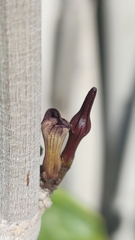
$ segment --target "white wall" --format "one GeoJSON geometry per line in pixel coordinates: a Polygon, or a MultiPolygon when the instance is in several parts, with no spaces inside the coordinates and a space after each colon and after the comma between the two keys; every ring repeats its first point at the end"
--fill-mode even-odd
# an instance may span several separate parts
{"type": "MultiPolygon", "coordinates": [[[[42,14],[43,18],[42,25],[42,83],[42,118],[47,108],[54,107],[51,97],[52,89],[56,100],[55,104],[62,114],[68,121],[77,112],[85,96],[90,88],[94,86],[98,88],[98,93],[93,107],[91,116],[92,124],[92,129],[90,133],[81,143],[76,153],[75,160],[71,169],[64,180],[62,186],[69,190],[79,199],[86,204],[96,209],[100,209],[102,189],[102,183],[104,160],[104,141],[103,143],[104,131],[102,121],[102,98],[100,72],[98,46],[96,15],[96,1],[80,0],[70,0],[66,1],[66,8],[63,7],[63,0],[42,0],[42,14]],[[64,9],[64,14],[62,28],[62,34],[59,49],[60,47],[58,58],[54,60],[54,54],[57,30],[57,26],[61,20],[61,12],[64,9]],[[52,84],[54,66],[57,62],[57,67],[55,84],[52,84]]],[[[116,133],[121,124],[127,102],[132,93],[135,79],[134,65],[135,55],[135,30],[134,26],[135,20],[135,0],[111,0],[105,0],[104,3],[105,8],[106,48],[107,69],[106,73],[108,81],[107,86],[108,94],[107,98],[108,104],[109,127],[112,138],[116,133]]],[[[112,238],[114,240],[131,240],[135,239],[135,232],[133,227],[135,223],[135,179],[134,168],[135,164],[134,151],[134,122],[132,120],[123,157],[123,165],[120,173],[116,198],[114,202],[114,206],[118,211],[122,219],[122,224],[112,238]]],[[[134,111],[131,119],[135,117],[134,111]]]]}

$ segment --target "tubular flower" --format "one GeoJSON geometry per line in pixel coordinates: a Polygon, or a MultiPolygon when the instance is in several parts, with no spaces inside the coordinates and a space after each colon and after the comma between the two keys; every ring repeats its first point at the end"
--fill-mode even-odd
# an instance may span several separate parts
{"type": "Polygon", "coordinates": [[[97,90],[94,86],[88,93],[79,111],[73,117],[70,122],[71,126],[72,126],[69,133],[69,138],[65,148],[62,154],[62,158],[67,162],[74,158],[74,155],[77,148],[82,138],[88,134],[91,128],[90,112],[96,95],[97,90]]]}
{"type": "Polygon", "coordinates": [[[61,118],[60,113],[55,109],[48,109],[41,124],[41,128],[45,146],[45,156],[43,161],[43,165],[41,166],[42,176],[43,174],[46,179],[54,179],[57,175],[61,167],[61,157],[60,157],[62,145],[63,145],[63,142],[70,128],[70,125],[65,119],[61,118]]]}
{"type": "Polygon", "coordinates": [[[97,90],[94,86],[88,93],[78,113],[74,115],[69,124],[65,119],[62,119],[59,113],[56,109],[49,109],[46,113],[44,118],[41,124],[42,133],[44,139],[46,152],[43,164],[40,169],[41,175],[41,187],[50,189],[52,191],[57,188],[57,187],[62,180],[66,173],[69,169],[71,165],[74,158],[75,152],[82,138],[87,135],[91,128],[90,112],[97,92],[97,90]],[[66,145],[62,153],[61,152],[62,144],[69,130],[69,137],[66,145]]]}

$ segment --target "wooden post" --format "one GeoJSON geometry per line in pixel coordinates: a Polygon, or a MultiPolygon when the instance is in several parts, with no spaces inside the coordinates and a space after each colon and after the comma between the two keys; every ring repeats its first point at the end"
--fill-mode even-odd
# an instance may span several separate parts
{"type": "Polygon", "coordinates": [[[1,0],[0,3],[0,239],[12,240],[13,239],[27,239],[32,240],[37,239],[40,227],[40,218],[37,218],[39,194],[39,164],[40,142],[40,122],[41,88],[41,11],[40,0],[1,0]]]}

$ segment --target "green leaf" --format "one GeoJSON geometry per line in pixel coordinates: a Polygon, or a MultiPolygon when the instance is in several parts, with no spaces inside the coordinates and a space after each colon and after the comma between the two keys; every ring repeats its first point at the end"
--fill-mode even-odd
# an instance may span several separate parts
{"type": "Polygon", "coordinates": [[[69,194],[64,191],[59,189],[51,196],[53,204],[50,209],[46,210],[42,217],[42,221],[40,234],[39,235],[38,240],[106,240],[108,239],[105,227],[104,220],[99,214],[89,209],[85,208],[74,199],[69,194]]]}

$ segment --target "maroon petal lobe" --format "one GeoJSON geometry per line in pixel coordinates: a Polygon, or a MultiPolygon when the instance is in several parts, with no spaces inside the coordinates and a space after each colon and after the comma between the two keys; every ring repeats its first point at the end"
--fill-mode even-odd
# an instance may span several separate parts
{"type": "Polygon", "coordinates": [[[69,135],[68,141],[63,152],[61,156],[65,163],[66,162],[70,162],[73,160],[75,152],[82,138],[87,135],[91,128],[90,112],[97,92],[97,90],[94,86],[88,93],[83,103],[81,108],[77,114],[71,119],[70,123],[72,126],[70,130],[69,135]]]}

